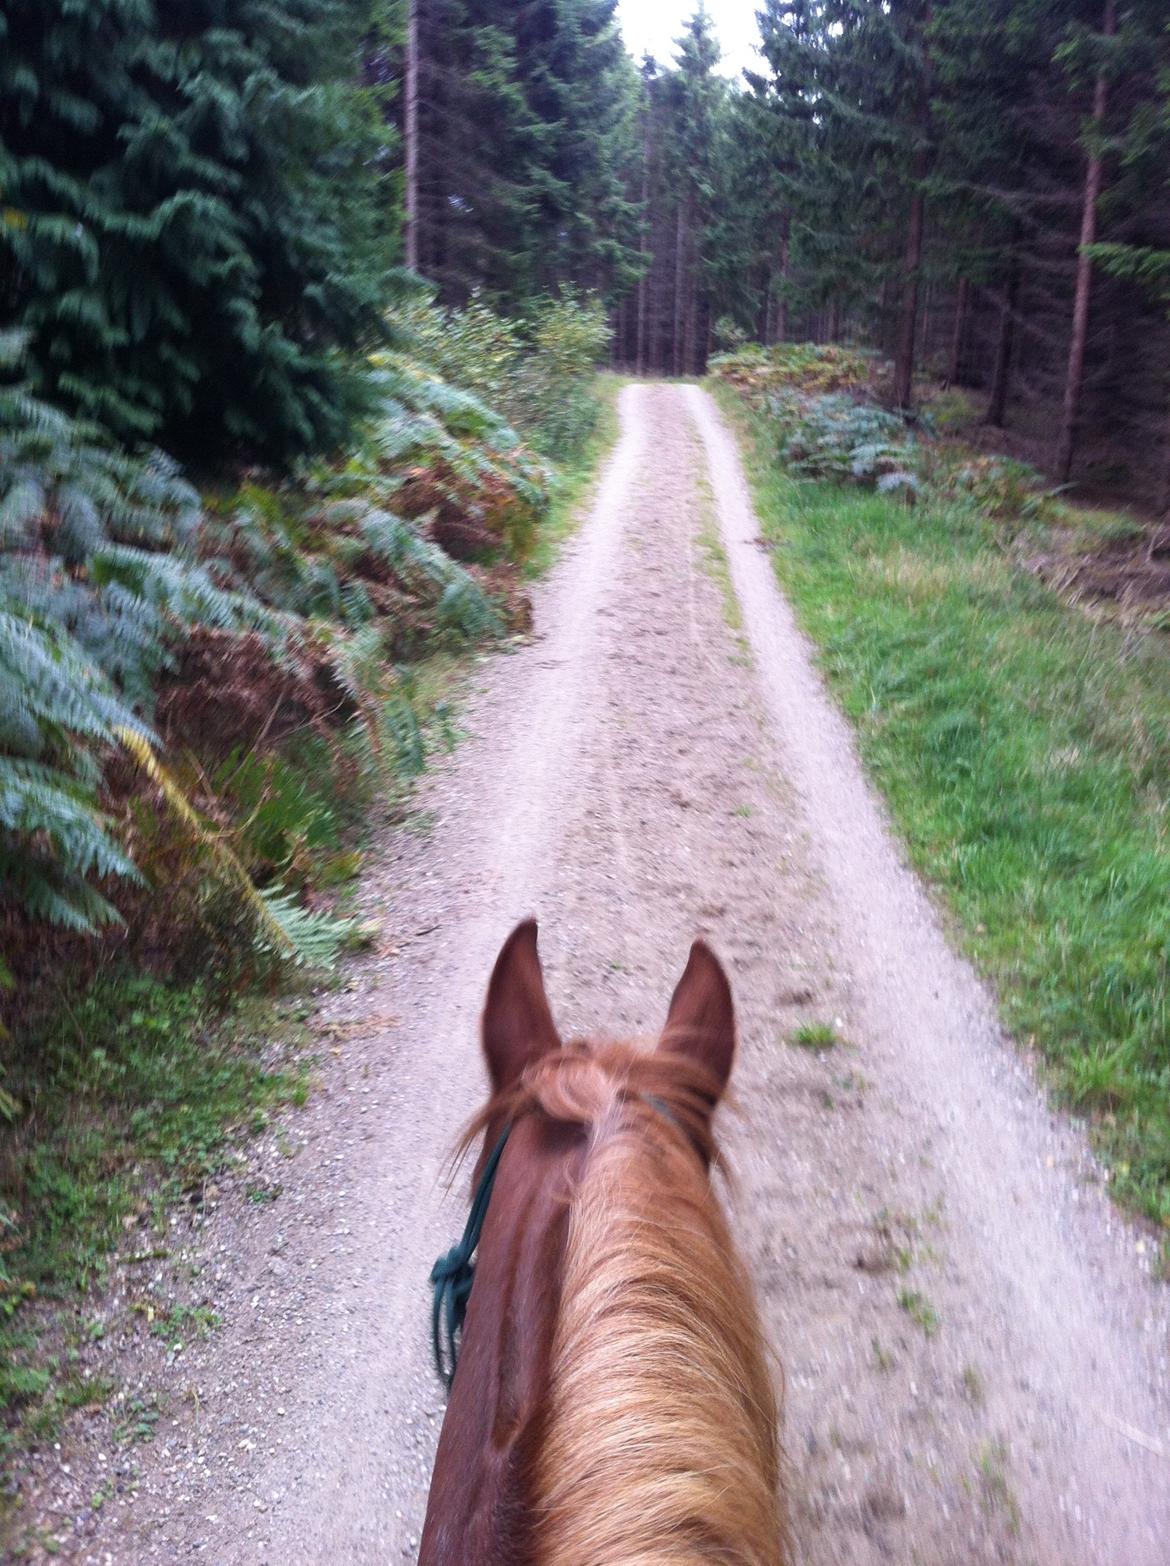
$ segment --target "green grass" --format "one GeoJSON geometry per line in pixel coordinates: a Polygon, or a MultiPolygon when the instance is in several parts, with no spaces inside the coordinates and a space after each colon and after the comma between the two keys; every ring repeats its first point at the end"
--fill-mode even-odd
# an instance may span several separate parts
{"type": "Polygon", "coordinates": [[[617,398],[626,380],[614,374],[602,373],[596,377],[597,420],[592,432],[579,449],[558,466],[558,475],[551,505],[540,521],[533,549],[525,564],[525,575],[533,579],[545,574],[556,561],[561,547],[581,520],[599,480],[603,461],[616,442],[619,431],[617,398]]]}
{"type": "Polygon", "coordinates": [[[759,514],[779,575],[803,626],[820,648],[822,668],[856,729],[866,766],[885,795],[915,863],[944,895],[966,950],[996,985],[1007,1027],[1046,1056],[1059,1094],[1090,1117],[1095,1141],[1112,1168],[1112,1187],[1123,1201],[1170,1226],[1170,646],[1157,632],[1141,635],[1090,619],[1017,564],[1004,528],[969,507],[916,505],[825,482],[795,482],[776,463],[768,430],[721,387],[719,397],[741,425],[759,514]]]}
{"type": "Polygon", "coordinates": [[[999,1513],[1005,1520],[1008,1532],[1014,1536],[1019,1530],[1021,1517],[1019,1505],[1012,1488],[1009,1476],[1009,1453],[1003,1441],[994,1441],[982,1447],[978,1455],[978,1469],[982,1499],[988,1513],[999,1513]]]}
{"type": "Polygon", "coordinates": [[[919,1291],[904,1289],[898,1292],[897,1301],[899,1306],[921,1329],[928,1339],[934,1337],[940,1329],[940,1319],[931,1302],[919,1291]]]}
{"type": "Polygon", "coordinates": [[[794,1045],[815,1052],[820,1053],[834,1048],[840,1041],[833,1026],[823,1022],[811,1022],[800,1024],[792,1033],[791,1040],[794,1045]]]}
{"type": "MultiPolygon", "coordinates": [[[[19,1441],[47,1439],[69,1409],[101,1399],[110,1390],[78,1374],[76,1348],[86,1332],[84,1304],[105,1281],[113,1255],[135,1262],[167,1257],[166,1210],[181,1198],[197,1202],[206,1183],[229,1163],[240,1140],[263,1128],[276,1105],[304,1103],[308,1091],[307,1066],[297,1047],[302,1001],[250,1001],[225,1017],[195,989],[177,989],[142,977],[98,979],[84,994],[59,993],[48,1020],[8,1048],[5,1082],[24,1112],[0,1134],[0,1216],[5,1240],[0,1252],[0,1452],[19,1441]],[[287,1041],[273,1065],[268,1041],[274,1032],[287,1041]]],[[[211,1328],[210,1313],[180,1308],[154,1329],[176,1337],[211,1328]]]]}
{"type": "Polygon", "coordinates": [[[696,486],[701,519],[698,541],[701,552],[701,564],[718,589],[720,596],[723,618],[729,629],[736,633],[736,640],[742,653],[747,645],[742,633],[744,625],[741,606],[733,586],[728,558],[720,536],[715,498],[705,469],[700,475],[696,486]]]}

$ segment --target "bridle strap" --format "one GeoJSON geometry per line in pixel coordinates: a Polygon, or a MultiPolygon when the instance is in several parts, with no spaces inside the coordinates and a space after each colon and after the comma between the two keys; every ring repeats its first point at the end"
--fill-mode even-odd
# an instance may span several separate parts
{"type": "MultiPolygon", "coordinates": [[[[429,1280],[433,1288],[432,1323],[432,1345],[436,1370],[446,1389],[450,1391],[456,1368],[464,1323],[475,1274],[474,1258],[486,1217],[499,1164],[512,1127],[510,1122],[504,1129],[487,1160],[473,1196],[470,1212],[460,1241],[434,1263],[429,1280]]],[[[646,1101],[659,1114],[686,1135],[685,1128],[668,1105],[655,1095],[645,1095],[646,1101]]]]}
{"type": "Polygon", "coordinates": [[[449,1392],[457,1364],[459,1343],[474,1278],[473,1256],[477,1248],[489,1205],[499,1163],[512,1128],[510,1123],[504,1129],[485,1165],[474,1194],[468,1218],[460,1241],[434,1264],[430,1276],[433,1287],[432,1342],[436,1371],[449,1392]]]}

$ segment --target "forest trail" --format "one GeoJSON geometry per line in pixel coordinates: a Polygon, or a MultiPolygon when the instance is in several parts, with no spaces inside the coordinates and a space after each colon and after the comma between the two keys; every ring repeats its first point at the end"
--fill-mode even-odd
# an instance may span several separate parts
{"type": "MultiPolygon", "coordinates": [[[[324,1000],[320,1028],[331,1045],[320,1093],[285,1125],[280,1199],[266,1206],[226,1199],[200,1256],[225,1325],[186,1353],[153,1445],[136,1449],[137,1496],[113,1496],[66,1553],[92,1562],[367,1563],[414,1559],[443,1401],[429,1357],[427,1271],[464,1223],[465,1178],[444,1192],[446,1153],[483,1089],[475,1026],[492,958],[515,919],[536,912],[549,990],[563,1032],[653,1033],[695,933],[709,937],[732,972],[743,1041],[735,1079],[740,1112],[723,1123],[737,1185],[732,1211],[787,1378],[785,1433],[801,1562],[810,1565],[1165,1566],[1170,1529],[1170,1401],[1167,1303],[1135,1254],[1139,1237],[1107,1204],[1079,1135],[1046,1109],[969,969],[949,951],[932,908],[903,867],[761,549],[736,450],[710,399],[696,387],[636,384],[621,393],[621,432],[586,522],[538,598],[532,643],[477,665],[461,722],[469,735],[418,791],[416,832],[397,832],[366,881],[364,905],[385,922],[387,945],[353,967],[347,989],[324,1000]],[[843,1042],[819,1053],[789,1042],[803,1022],[830,1022],[843,1042]]],[[[69,1454],[79,1494],[88,1494],[101,1457],[90,1445],[69,1454]]]]}

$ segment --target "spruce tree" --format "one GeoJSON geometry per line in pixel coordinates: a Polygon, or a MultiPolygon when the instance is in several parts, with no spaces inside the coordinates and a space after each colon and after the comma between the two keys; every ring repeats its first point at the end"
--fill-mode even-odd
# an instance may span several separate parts
{"type": "Polygon", "coordinates": [[[41,391],[129,440],[147,437],[203,463],[233,452],[283,461],[300,452],[329,448],[343,439],[362,384],[340,353],[373,341],[381,330],[395,213],[377,162],[381,133],[367,93],[355,85],[360,41],[378,21],[375,0],[7,0],[0,17],[0,189],[5,210],[0,306],[6,322],[28,330],[41,391]]]}
{"type": "Polygon", "coordinates": [[[629,188],[635,161],[637,78],[614,22],[616,0],[535,0],[522,8],[496,0],[430,0],[417,15],[418,92],[417,101],[418,268],[451,300],[465,297],[477,288],[502,307],[521,309],[533,295],[567,283],[597,290],[611,302],[632,288],[638,275],[638,218],[629,188]]]}

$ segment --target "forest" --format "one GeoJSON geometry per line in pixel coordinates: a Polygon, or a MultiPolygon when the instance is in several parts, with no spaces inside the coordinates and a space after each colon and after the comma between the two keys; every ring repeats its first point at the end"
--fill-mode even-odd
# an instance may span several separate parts
{"type": "Polygon", "coordinates": [[[611,310],[614,364],[639,373],[701,374],[711,353],[743,342],[848,341],[875,347],[892,361],[888,400],[910,411],[919,377],[979,393],[979,419],[1060,481],[1125,491],[1163,511],[1170,502],[1170,419],[1165,371],[1170,277],[1167,193],[1170,47],[1164,6],[1031,0],[804,0],[792,5],[770,0],[758,13],[763,61],[738,84],[719,74],[719,49],[711,17],[697,10],[670,61],[630,61],[612,27],[612,7],[576,6],[571,47],[555,25],[553,6],[504,7],[492,18],[422,5],[415,20],[414,162],[408,170],[408,245],[419,266],[453,300],[477,288],[504,307],[566,279],[595,290],[611,310]]]}
{"type": "MultiPolygon", "coordinates": [[[[973,419],[1058,481],[1121,492],[1158,509],[1170,502],[1170,415],[1165,371],[1170,290],[1170,36],[1159,4],[770,2],[760,13],[762,68],[737,85],[720,76],[713,21],[699,9],[669,63],[629,58],[608,0],[557,0],[519,7],[300,0],[233,13],[209,0],[174,10],[139,0],[99,0],[77,7],[7,3],[3,13],[4,470],[3,477],[5,918],[83,931],[108,923],[158,842],[128,852],[128,826],[92,809],[103,787],[128,811],[136,788],[209,722],[217,763],[172,785],[239,816],[268,786],[225,763],[249,737],[199,699],[242,659],[298,710],[281,724],[352,725],[364,699],[356,665],[441,623],[452,636],[493,620],[493,598],[462,566],[526,529],[547,498],[544,467],[588,433],[587,395],[564,429],[533,423],[543,378],[580,375],[609,336],[611,363],[634,372],[701,375],[712,352],[746,342],[852,342],[889,359],[885,401],[910,416],[923,383],[967,389],[973,419]]],[[[253,865],[275,902],[282,848],[253,865]]],[[[200,853],[221,866],[232,847],[213,833],[200,853]]]]}
{"type": "MultiPolygon", "coordinates": [[[[1138,566],[1170,594],[1170,17],[1160,0],[763,0],[757,66],[729,80],[711,14],[697,8],[668,60],[630,56],[611,0],[0,0],[0,1235],[0,1401],[10,1422],[46,1434],[64,1408],[52,1374],[25,1358],[23,1307],[89,1285],[133,1204],[142,1159],[158,1169],[166,1200],[208,1177],[235,1125],[307,1091],[295,1059],[240,1054],[238,1029],[302,1017],[304,996],[344,954],[383,939],[354,909],[373,828],[404,817],[412,781],[455,736],[453,673],[475,649],[528,634],[531,581],[547,567],[614,431],[618,377],[719,378],[784,428],[784,460],[820,477],[869,478],[909,515],[920,493],[985,482],[974,461],[939,478],[931,444],[941,436],[1006,463],[993,477],[1023,512],[1059,497],[1117,507],[1141,524],[1138,566]],[[828,400],[795,408],[792,385],[828,400]]],[[[1143,1091],[1165,1127],[1164,1067],[1142,1057],[1143,1091]]],[[[1134,1204],[1162,1212],[1170,1177],[1164,1157],[1134,1204]]]]}

